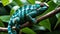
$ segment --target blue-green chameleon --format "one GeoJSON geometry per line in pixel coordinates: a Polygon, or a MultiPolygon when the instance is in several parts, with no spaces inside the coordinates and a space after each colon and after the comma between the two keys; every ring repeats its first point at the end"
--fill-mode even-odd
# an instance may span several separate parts
{"type": "Polygon", "coordinates": [[[41,4],[35,4],[33,5],[25,5],[17,9],[15,13],[14,13],[10,19],[9,23],[8,24],[8,34],[18,34],[17,31],[18,33],[20,29],[20,25],[21,25],[27,22],[28,21],[29,21],[34,24],[36,24],[37,21],[36,21],[35,17],[39,15],[44,12],[44,11],[48,9],[48,6],[44,4],[42,7],[41,4]],[[15,26],[16,30],[12,29],[13,26],[15,26]]]}

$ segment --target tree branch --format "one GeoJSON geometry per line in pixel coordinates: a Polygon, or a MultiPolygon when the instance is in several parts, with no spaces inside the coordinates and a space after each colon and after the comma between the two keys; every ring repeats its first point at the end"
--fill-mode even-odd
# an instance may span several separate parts
{"type": "MultiPolygon", "coordinates": [[[[60,12],[60,7],[58,7],[58,8],[42,16],[37,19],[37,23],[38,23],[43,20],[52,16],[55,15],[55,14],[60,12]]],[[[28,23],[30,22],[26,22],[25,24],[21,25],[21,28],[24,27],[32,25],[28,23]]],[[[7,31],[7,28],[0,27],[0,32],[4,32],[7,31]]],[[[15,27],[12,28],[15,29],[15,27]]]]}

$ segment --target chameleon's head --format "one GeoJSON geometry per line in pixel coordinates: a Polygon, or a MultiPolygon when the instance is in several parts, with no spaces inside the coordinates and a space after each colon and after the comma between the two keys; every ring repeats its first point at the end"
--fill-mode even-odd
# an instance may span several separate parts
{"type": "Polygon", "coordinates": [[[43,10],[41,11],[46,10],[50,7],[49,6],[47,3],[43,2],[36,1],[36,4],[40,4],[37,6],[39,8],[36,10],[43,10]]]}
{"type": "Polygon", "coordinates": [[[49,7],[49,5],[45,2],[40,3],[40,6],[43,7],[44,6],[49,7]]]}
{"type": "Polygon", "coordinates": [[[45,4],[48,8],[50,6],[45,2],[35,1],[36,4],[40,4],[40,5],[42,8],[45,4]]]}

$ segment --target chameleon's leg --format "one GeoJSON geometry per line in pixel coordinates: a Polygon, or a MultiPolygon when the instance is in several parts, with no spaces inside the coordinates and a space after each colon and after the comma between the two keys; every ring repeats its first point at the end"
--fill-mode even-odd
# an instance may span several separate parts
{"type": "Polygon", "coordinates": [[[20,28],[20,24],[17,24],[15,25],[17,34],[19,34],[20,28]]]}
{"type": "Polygon", "coordinates": [[[19,25],[20,20],[19,17],[16,17],[15,20],[15,25],[16,31],[15,29],[16,34],[19,34],[20,28],[20,23],[19,25]]]}
{"type": "Polygon", "coordinates": [[[13,30],[12,27],[17,24],[15,21],[18,21],[19,17],[18,19],[17,17],[13,19],[11,18],[8,24],[8,34],[17,34],[16,30],[13,30]]]}
{"type": "Polygon", "coordinates": [[[37,12],[35,10],[31,12],[26,15],[27,19],[33,23],[36,23],[36,21],[37,23],[36,18],[32,18],[37,15],[37,12]]]}
{"type": "Polygon", "coordinates": [[[13,24],[11,19],[8,24],[8,34],[14,34],[13,31],[12,26],[13,28],[13,24]]]}

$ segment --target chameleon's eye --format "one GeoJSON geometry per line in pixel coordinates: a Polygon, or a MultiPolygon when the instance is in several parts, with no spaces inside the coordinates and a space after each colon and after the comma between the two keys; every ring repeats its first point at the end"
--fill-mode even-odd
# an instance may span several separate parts
{"type": "Polygon", "coordinates": [[[49,5],[45,2],[41,3],[40,4],[41,7],[45,6],[49,7],[49,5]]]}

